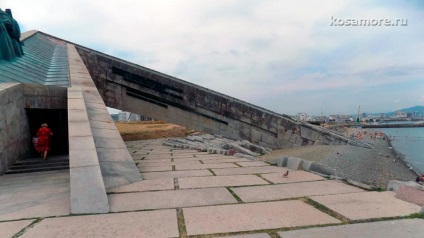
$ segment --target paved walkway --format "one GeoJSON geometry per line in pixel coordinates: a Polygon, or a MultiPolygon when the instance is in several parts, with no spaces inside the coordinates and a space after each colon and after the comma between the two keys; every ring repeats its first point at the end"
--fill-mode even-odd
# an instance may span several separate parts
{"type": "Polygon", "coordinates": [[[145,180],[128,185],[107,189],[108,197],[112,212],[108,214],[91,214],[80,216],[69,216],[69,177],[56,173],[6,176],[0,177],[0,237],[189,237],[235,237],[244,238],[297,237],[382,237],[386,238],[403,236],[408,237],[421,237],[424,232],[424,220],[411,218],[406,216],[420,211],[421,207],[395,198],[393,192],[375,192],[369,191],[303,171],[289,171],[289,177],[282,177],[287,169],[235,157],[211,154],[187,150],[177,150],[161,145],[161,140],[148,140],[127,143],[128,149],[145,180]],[[43,194],[49,194],[50,203],[43,203],[43,209],[35,209],[26,203],[33,194],[38,194],[38,200],[43,200],[43,194]],[[42,180],[56,176],[58,186],[42,180]],[[27,181],[23,190],[20,181],[27,181]],[[56,201],[61,196],[65,196],[62,200],[56,201]],[[67,180],[68,184],[60,183],[67,180]]]}

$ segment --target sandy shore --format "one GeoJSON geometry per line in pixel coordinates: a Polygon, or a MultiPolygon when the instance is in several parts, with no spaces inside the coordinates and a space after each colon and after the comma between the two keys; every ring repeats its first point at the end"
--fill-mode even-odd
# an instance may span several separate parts
{"type": "Polygon", "coordinates": [[[364,134],[365,130],[367,133],[362,140],[373,145],[374,149],[368,149],[360,147],[348,145],[321,145],[300,147],[273,151],[269,154],[260,157],[260,160],[267,161],[271,161],[283,156],[290,156],[318,162],[332,168],[336,176],[349,179],[382,188],[386,188],[388,180],[415,181],[416,173],[407,166],[398,156],[395,151],[391,148],[389,140],[378,139],[374,140],[370,138],[369,133],[377,130],[369,129],[347,128],[346,135],[355,134],[360,131],[364,134]]]}

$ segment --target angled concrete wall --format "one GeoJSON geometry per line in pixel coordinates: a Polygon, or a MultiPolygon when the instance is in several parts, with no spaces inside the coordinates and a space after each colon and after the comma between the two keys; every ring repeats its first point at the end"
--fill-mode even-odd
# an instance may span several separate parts
{"type": "Polygon", "coordinates": [[[107,106],[163,120],[205,132],[220,134],[225,137],[238,140],[243,139],[271,148],[284,148],[296,146],[310,145],[315,143],[326,144],[344,144],[351,143],[348,138],[323,128],[295,121],[288,117],[219,93],[149,69],[82,47],[78,46],[77,49],[89,71],[99,92],[107,106]]]}
{"type": "Polygon", "coordinates": [[[28,155],[29,148],[28,147],[30,139],[28,123],[25,110],[25,103],[22,84],[14,83],[5,83],[0,85],[0,175],[4,174],[5,172],[16,160],[24,158],[28,155]]]}

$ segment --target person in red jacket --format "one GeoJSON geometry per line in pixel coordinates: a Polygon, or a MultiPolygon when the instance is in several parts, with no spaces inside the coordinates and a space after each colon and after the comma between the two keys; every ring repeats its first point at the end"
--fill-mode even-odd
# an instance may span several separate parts
{"type": "Polygon", "coordinates": [[[53,136],[53,134],[46,123],[43,123],[39,129],[37,133],[38,140],[36,146],[36,150],[43,156],[43,160],[47,160],[47,155],[49,150],[50,151],[51,150],[50,139],[51,136],[53,136]]]}

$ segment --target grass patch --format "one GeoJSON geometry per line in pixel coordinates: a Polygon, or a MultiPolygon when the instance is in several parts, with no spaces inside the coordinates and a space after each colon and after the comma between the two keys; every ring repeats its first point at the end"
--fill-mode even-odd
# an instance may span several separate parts
{"type": "Polygon", "coordinates": [[[317,202],[309,198],[301,198],[300,200],[310,205],[324,213],[325,213],[340,220],[344,223],[350,223],[351,221],[351,220],[336,212],[317,202]]]}
{"type": "Polygon", "coordinates": [[[416,213],[412,214],[408,216],[404,217],[407,218],[411,218],[412,219],[413,218],[424,219],[424,213],[416,213]]]}
{"type": "Polygon", "coordinates": [[[185,223],[184,215],[183,214],[183,210],[180,208],[178,208],[177,211],[177,215],[178,225],[179,233],[181,238],[184,238],[188,237],[186,228],[185,223]]]}
{"type": "Polygon", "coordinates": [[[226,188],[232,195],[239,203],[244,203],[241,199],[235,192],[231,190],[231,188],[226,187],[226,188]]]}
{"type": "Polygon", "coordinates": [[[211,170],[213,169],[206,169],[209,171],[214,175],[212,176],[216,176],[216,174],[211,170]]]}

